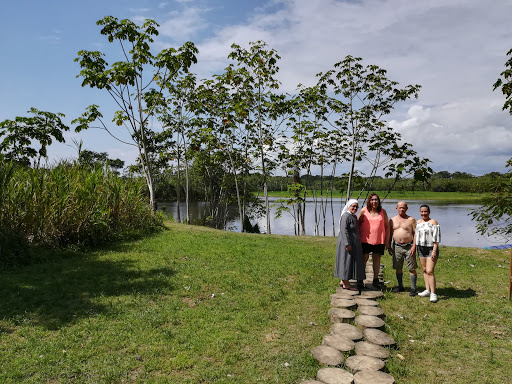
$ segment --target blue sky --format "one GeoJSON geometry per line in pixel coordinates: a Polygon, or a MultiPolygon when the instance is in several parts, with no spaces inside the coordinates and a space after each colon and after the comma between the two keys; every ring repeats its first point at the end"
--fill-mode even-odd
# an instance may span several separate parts
{"type": "MultiPolygon", "coordinates": [[[[339,1],[335,0],[246,0],[112,1],[17,0],[3,2],[0,17],[1,38],[0,43],[0,121],[24,115],[30,107],[65,114],[67,122],[81,114],[88,105],[95,103],[107,110],[113,103],[101,92],[81,87],[78,64],[72,61],[81,49],[109,52],[111,48],[99,31],[96,21],[107,15],[139,21],[149,17],[161,24],[157,47],[180,46],[186,40],[192,40],[200,50],[198,65],[191,69],[201,79],[220,72],[227,64],[226,56],[232,43],[247,45],[248,41],[264,40],[280,54],[282,90],[293,93],[299,83],[313,85],[317,72],[326,71],[348,54],[362,57],[365,64],[376,64],[388,70],[389,77],[403,85],[422,84],[419,100],[398,106],[388,120],[421,155],[432,159],[434,170],[464,171],[479,175],[495,170],[503,172],[506,159],[512,157],[512,116],[500,110],[505,98],[499,92],[492,92],[492,85],[504,68],[507,51],[512,48],[512,29],[510,25],[512,2],[505,0],[432,0],[428,1],[388,0],[339,1]]],[[[81,134],[67,133],[68,145],[54,145],[49,153],[53,159],[77,156],[71,140],[83,140],[84,147],[132,162],[136,155],[131,148],[111,140],[102,131],[89,131],[81,134]]]]}

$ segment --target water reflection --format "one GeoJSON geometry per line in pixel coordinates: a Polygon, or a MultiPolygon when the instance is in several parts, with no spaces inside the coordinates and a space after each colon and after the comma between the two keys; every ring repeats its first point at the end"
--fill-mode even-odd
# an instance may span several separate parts
{"type": "MultiPolygon", "coordinates": [[[[477,234],[475,223],[468,214],[471,210],[479,207],[474,204],[449,204],[442,202],[416,201],[409,200],[407,202],[409,207],[408,214],[417,219],[421,218],[418,211],[421,204],[428,203],[431,209],[431,217],[440,223],[442,232],[442,244],[450,246],[473,247],[482,247],[503,244],[503,240],[496,237],[492,238],[477,234]]],[[[272,234],[294,235],[294,219],[291,214],[285,213],[278,219],[274,219],[277,207],[275,204],[271,210],[272,218],[271,229],[272,234]]],[[[342,207],[342,202],[338,199],[333,202],[334,222],[334,232],[333,228],[333,218],[330,203],[327,204],[325,219],[326,225],[325,232],[328,237],[337,234],[339,217],[342,207]]],[[[190,212],[193,224],[203,224],[206,217],[204,202],[191,202],[190,207],[190,212]]],[[[315,235],[315,203],[309,199],[306,204],[306,235],[315,235]]],[[[240,231],[240,223],[236,215],[236,210],[234,215],[230,213],[226,226],[229,231],[240,231]]],[[[396,204],[398,200],[387,200],[382,204],[390,217],[396,215],[396,204]]],[[[159,203],[159,208],[166,205],[166,211],[176,217],[177,203],[159,203]]],[[[318,228],[320,235],[323,235],[323,218],[320,214],[320,203],[316,207],[317,216],[322,223],[318,228]]],[[[257,221],[262,232],[266,232],[266,221],[264,216],[257,221]]],[[[184,218],[185,204],[181,203],[180,208],[184,218]]]]}

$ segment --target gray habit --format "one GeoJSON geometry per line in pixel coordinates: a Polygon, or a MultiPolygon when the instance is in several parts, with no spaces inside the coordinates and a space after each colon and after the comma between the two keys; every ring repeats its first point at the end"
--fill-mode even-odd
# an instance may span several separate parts
{"type": "Polygon", "coordinates": [[[362,249],[359,232],[359,224],[356,216],[346,211],[342,216],[340,224],[340,231],[337,240],[335,267],[335,277],[336,277],[342,280],[363,280],[366,278],[363,254],[362,249]],[[349,252],[346,251],[346,246],[350,244],[353,249],[349,252]]]}

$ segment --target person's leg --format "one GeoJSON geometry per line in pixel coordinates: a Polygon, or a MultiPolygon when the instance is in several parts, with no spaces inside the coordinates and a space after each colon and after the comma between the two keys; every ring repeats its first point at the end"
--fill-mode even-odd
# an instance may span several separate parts
{"type": "Polygon", "coordinates": [[[425,285],[425,291],[421,292],[419,295],[419,296],[424,297],[428,296],[431,293],[429,289],[429,282],[428,277],[426,272],[427,264],[427,258],[425,257],[419,257],[421,266],[422,266],[423,274],[425,285]]]}
{"type": "Polygon", "coordinates": [[[429,282],[429,290],[432,294],[436,292],[436,281],[434,271],[435,266],[437,262],[437,258],[433,261],[431,257],[427,257],[429,258],[426,258],[426,272],[429,282]]]}
{"type": "Polygon", "coordinates": [[[395,271],[397,282],[397,287],[393,288],[392,292],[404,292],[403,281],[403,275],[404,253],[402,247],[398,246],[393,242],[392,263],[393,268],[395,271]]]}
{"type": "Polygon", "coordinates": [[[410,273],[410,279],[411,283],[410,296],[416,296],[417,292],[416,293],[417,278],[417,274],[416,270],[409,271],[410,273]]]}
{"type": "Polygon", "coordinates": [[[396,273],[397,283],[399,288],[403,288],[403,270],[398,270],[397,268],[396,273]]]}
{"type": "MultiPolygon", "coordinates": [[[[366,266],[369,259],[369,253],[363,253],[364,265],[365,270],[366,270],[366,266]]],[[[357,285],[360,290],[363,288],[364,288],[364,284],[363,280],[357,280],[357,285]]]]}
{"type": "Polygon", "coordinates": [[[373,279],[374,285],[379,285],[380,283],[379,279],[380,267],[381,254],[376,253],[372,253],[373,269],[374,275],[373,279]]]}
{"type": "Polygon", "coordinates": [[[410,295],[412,297],[416,296],[417,292],[416,288],[417,282],[417,274],[416,270],[418,267],[416,256],[411,254],[410,252],[412,248],[412,244],[406,248],[405,251],[405,256],[407,267],[409,271],[411,284],[410,295]]]}

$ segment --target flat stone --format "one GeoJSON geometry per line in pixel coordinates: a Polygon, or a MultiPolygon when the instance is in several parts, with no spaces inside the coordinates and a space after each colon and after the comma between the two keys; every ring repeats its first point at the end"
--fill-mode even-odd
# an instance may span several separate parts
{"type": "Polygon", "coordinates": [[[362,341],[355,343],[355,351],[356,355],[359,355],[373,357],[381,359],[385,359],[389,357],[390,351],[384,347],[365,341],[362,341]]]}
{"type": "Polygon", "coordinates": [[[361,330],[353,325],[345,323],[336,323],[332,325],[330,330],[331,334],[338,335],[343,336],[341,337],[346,337],[352,340],[359,340],[363,338],[363,334],[361,330]]]}
{"type": "Polygon", "coordinates": [[[372,370],[363,370],[358,372],[354,376],[354,384],[394,384],[395,382],[394,378],[389,374],[380,371],[372,370]]]}
{"type": "Polygon", "coordinates": [[[316,380],[307,380],[300,383],[301,384],[325,384],[321,382],[316,380]]]}
{"type": "Polygon", "coordinates": [[[350,309],[348,308],[353,308],[357,306],[357,304],[354,300],[350,299],[342,298],[333,298],[335,299],[331,299],[331,305],[332,307],[345,308],[350,309]]]}
{"type": "Polygon", "coordinates": [[[342,288],[343,287],[337,287],[336,292],[338,294],[344,294],[353,296],[358,295],[359,295],[359,291],[355,290],[354,291],[342,288]]]}
{"type": "Polygon", "coordinates": [[[353,384],[354,376],[350,373],[342,369],[338,368],[323,368],[318,371],[317,376],[318,380],[326,384],[353,384]]]}
{"type": "Polygon", "coordinates": [[[354,312],[347,309],[339,308],[331,308],[328,312],[329,317],[333,323],[347,323],[355,318],[355,314],[354,312]]]}
{"type": "Polygon", "coordinates": [[[344,359],[342,353],[338,350],[332,347],[326,345],[323,345],[312,348],[312,356],[321,364],[330,365],[334,366],[342,364],[344,359]]]}
{"type": "Polygon", "coordinates": [[[392,346],[396,344],[394,338],[388,334],[380,330],[376,329],[367,328],[363,332],[364,337],[366,341],[382,346],[392,346]]]}
{"type": "Polygon", "coordinates": [[[370,290],[366,291],[364,289],[361,293],[360,297],[362,298],[371,299],[381,298],[384,297],[384,293],[381,291],[370,290]]]}
{"type": "Polygon", "coordinates": [[[336,349],[340,351],[347,352],[353,350],[355,346],[355,344],[353,340],[345,336],[342,336],[338,334],[331,334],[323,336],[322,344],[329,346],[336,349]]]}
{"type": "Polygon", "coordinates": [[[354,299],[358,306],[379,306],[379,304],[377,301],[358,297],[354,299]]]}
{"type": "Polygon", "coordinates": [[[342,293],[337,293],[335,294],[330,295],[330,299],[332,300],[337,299],[353,299],[356,297],[353,295],[342,293]]]}
{"type": "Polygon", "coordinates": [[[349,372],[354,374],[358,372],[366,369],[373,370],[377,371],[385,367],[384,361],[374,357],[365,356],[361,355],[357,355],[355,356],[351,356],[347,358],[345,362],[345,366],[349,372]]]}
{"type": "Polygon", "coordinates": [[[384,312],[382,308],[373,306],[358,306],[357,310],[360,315],[380,316],[384,316],[384,312]]]}
{"type": "Polygon", "coordinates": [[[363,330],[369,328],[383,328],[385,324],[383,320],[378,317],[369,315],[360,315],[355,318],[355,322],[358,327],[363,330]]]}

